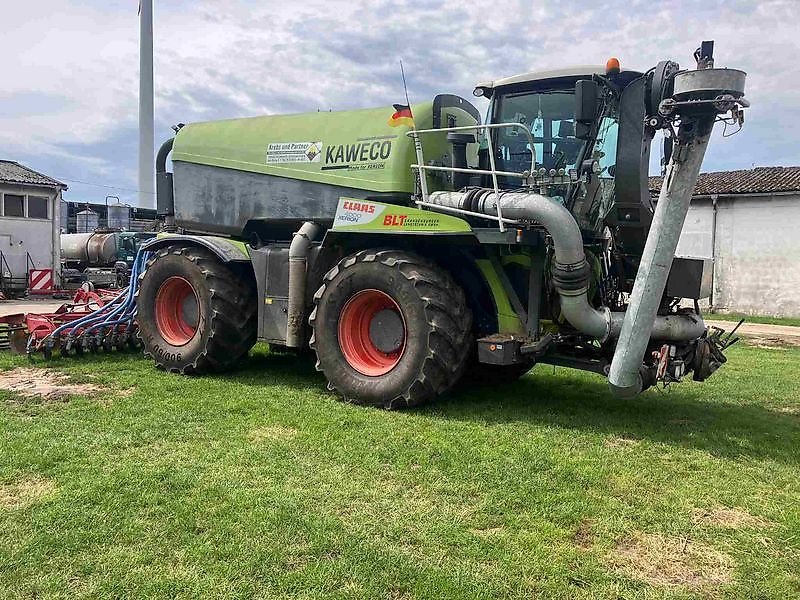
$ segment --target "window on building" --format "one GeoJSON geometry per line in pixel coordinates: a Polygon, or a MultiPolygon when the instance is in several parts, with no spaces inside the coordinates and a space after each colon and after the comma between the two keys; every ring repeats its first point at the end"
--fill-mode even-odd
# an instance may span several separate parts
{"type": "Polygon", "coordinates": [[[7,217],[24,217],[24,196],[12,194],[3,194],[4,208],[3,215],[7,217]]]}
{"type": "Polygon", "coordinates": [[[36,196],[28,196],[28,218],[47,219],[48,217],[48,198],[36,196]]]}

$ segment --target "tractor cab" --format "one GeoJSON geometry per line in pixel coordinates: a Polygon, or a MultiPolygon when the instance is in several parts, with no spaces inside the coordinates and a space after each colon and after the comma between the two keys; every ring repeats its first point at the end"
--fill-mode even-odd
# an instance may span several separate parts
{"type": "MultiPolygon", "coordinates": [[[[648,183],[649,151],[653,132],[648,131],[644,120],[653,74],[621,69],[613,58],[607,66],[579,66],[560,70],[528,73],[479,84],[473,94],[490,99],[487,124],[520,123],[530,132],[530,136],[515,127],[491,129],[496,170],[510,172],[522,172],[533,169],[532,178],[541,193],[557,199],[570,209],[587,238],[605,236],[608,225],[614,230],[621,253],[627,259],[631,281],[648,232],[653,210],[648,183]]],[[[479,169],[490,169],[487,140],[484,135],[479,152],[479,169]]],[[[505,189],[523,187],[527,183],[520,178],[502,177],[499,183],[505,189]]]]}

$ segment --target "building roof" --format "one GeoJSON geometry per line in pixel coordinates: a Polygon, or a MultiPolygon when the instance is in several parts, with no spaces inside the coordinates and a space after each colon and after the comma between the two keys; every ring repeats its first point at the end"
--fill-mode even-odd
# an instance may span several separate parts
{"type": "MultiPolygon", "coordinates": [[[[751,194],[800,191],[800,166],[788,167],[758,167],[751,169],[701,173],[694,190],[694,196],[701,196],[739,194],[751,194]]],[[[660,191],[662,180],[661,176],[649,177],[649,186],[651,191],[656,192],[660,191]]]]}
{"type": "Polygon", "coordinates": [[[67,185],[61,182],[20,164],[16,161],[4,160],[0,160],[0,182],[19,184],[35,185],[67,189],[67,185]]]}

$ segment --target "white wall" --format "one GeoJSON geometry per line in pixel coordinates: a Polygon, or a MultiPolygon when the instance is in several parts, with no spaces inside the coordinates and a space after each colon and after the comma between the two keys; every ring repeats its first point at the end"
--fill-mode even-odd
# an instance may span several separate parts
{"type": "Polygon", "coordinates": [[[698,198],[692,202],[676,254],[714,258],[714,291],[713,302],[715,310],[756,315],[800,317],[800,192],[799,194],[723,197],[718,198],[715,249],[711,248],[713,212],[711,200],[698,198]]]}
{"type": "Polygon", "coordinates": [[[30,254],[36,268],[52,268],[54,272],[54,283],[58,283],[60,268],[60,216],[59,205],[61,193],[52,189],[35,186],[24,186],[5,184],[0,184],[0,196],[4,193],[49,197],[48,219],[33,219],[25,217],[12,217],[0,216],[0,248],[14,277],[23,277],[27,274],[26,253],[30,254]]]}

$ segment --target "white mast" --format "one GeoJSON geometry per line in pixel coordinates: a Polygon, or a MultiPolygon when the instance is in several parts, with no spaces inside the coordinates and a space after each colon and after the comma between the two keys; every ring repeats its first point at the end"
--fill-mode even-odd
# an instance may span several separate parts
{"type": "Polygon", "coordinates": [[[153,0],[140,0],[140,70],[139,93],[139,136],[138,159],[138,185],[139,193],[138,202],[141,207],[155,206],[154,171],[154,116],[153,93],[153,0]]]}

